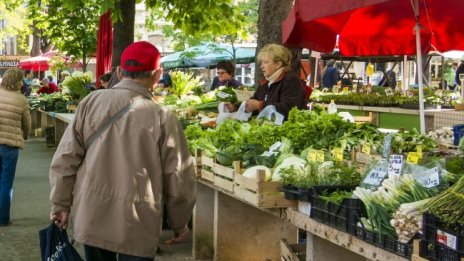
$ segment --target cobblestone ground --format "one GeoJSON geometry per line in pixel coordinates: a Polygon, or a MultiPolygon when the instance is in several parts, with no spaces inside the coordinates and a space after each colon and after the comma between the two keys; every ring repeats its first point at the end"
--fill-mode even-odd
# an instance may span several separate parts
{"type": "MultiPolygon", "coordinates": [[[[16,176],[14,184],[14,196],[12,208],[12,225],[5,227],[0,227],[0,261],[31,261],[40,260],[40,251],[38,237],[38,231],[48,225],[49,206],[48,199],[49,194],[48,169],[55,149],[46,148],[45,139],[33,139],[26,142],[25,149],[20,152],[20,156],[17,167],[16,176]]],[[[175,245],[161,245],[161,254],[154,259],[157,261],[172,261],[191,260],[191,239],[189,242],[175,245]]],[[[162,242],[170,237],[170,231],[163,231],[163,235],[162,242]]],[[[76,248],[83,256],[82,246],[76,242],[76,248]]]]}

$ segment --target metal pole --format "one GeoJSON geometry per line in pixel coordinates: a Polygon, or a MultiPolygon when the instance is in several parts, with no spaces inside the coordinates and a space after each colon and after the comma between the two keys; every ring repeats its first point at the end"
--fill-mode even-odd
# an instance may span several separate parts
{"type": "Polygon", "coordinates": [[[423,82],[423,78],[422,61],[420,33],[419,14],[419,7],[418,0],[414,0],[414,9],[416,21],[415,29],[416,37],[416,53],[417,63],[418,83],[419,99],[420,129],[421,133],[425,133],[425,122],[424,103],[423,82]]]}

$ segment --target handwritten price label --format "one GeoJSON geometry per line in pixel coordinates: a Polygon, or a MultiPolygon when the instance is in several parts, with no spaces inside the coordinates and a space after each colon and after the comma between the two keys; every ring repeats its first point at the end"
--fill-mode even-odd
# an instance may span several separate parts
{"type": "Polygon", "coordinates": [[[311,162],[313,162],[317,161],[317,154],[316,150],[309,149],[311,150],[308,150],[307,160],[311,162]]]}
{"type": "Polygon", "coordinates": [[[416,152],[409,152],[407,157],[407,161],[408,163],[417,164],[419,160],[419,158],[420,158],[418,153],[416,152]]]}
{"type": "Polygon", "coordinates": [[[363,183],[375,186],[379,186],[383,180],[384,180],[388,173],[388,168],[387,170],[386,166],[381,165],[377,165],[368,173],[363,182],[363,183]]]}
{"type": "Polygon", "coordinates": [[[421,183],[424,187],[428,188],[432,188],[438,186],[440,183],[440,179],[438,167],[436,167],[426,171],[418,178],[418,182],[421,183]]]}
{"type": "Polygon", "coordinates": [[[389,166],[388,175],[391,176],[400,176],[402,171],[404,160],[403,155],[390,155],[389,160],[389,166]]]}
{"type": "Polygon", "coordinates": [[[362,153],[364,153],[370,155],[371,153],[371,146],[368,144],[364,144],[362,147],[362,153]]]}
{"type": "Polygon", "coordinates": [[[324,162],[324,152],[320,150],[317,150],[312,149],[308,150],[307,160],[313,162],[324,162]]]}
{"type": "Polygon", "coordinates": [[[340,148],[336,148],[332,150],[332,155],[334,159],[334,160],[338,161],[342,161],[343,159],[343,150],[340,148]]]}

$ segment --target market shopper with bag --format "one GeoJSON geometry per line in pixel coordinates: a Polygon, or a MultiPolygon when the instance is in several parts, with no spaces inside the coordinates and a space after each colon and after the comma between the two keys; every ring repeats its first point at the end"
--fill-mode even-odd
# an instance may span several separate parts
{"type": "Polygon", "coordinates": [[[183,240],[189,232],[187,224],[191,216],[196,196],[196,183],[193,163],[182,128],[174,113],[166,108],[153,102],[151,91],[157,83],[162,72],[160,68],[160,54],[157,48],[148,42],[143,41],[131,44],[122,53],[120,66],[117,70],[121,81],[111,89],[94,91],[81,101],[77,109],[75,118],[65,131],[51,164],[50,175],[52,209],[50,215],[51,221],[60,228],[67,228],[71,208],[73,215],[73,223],[74,239],[84,244],[85,259],[93,261],[106,260],[153,260],[160,238],[163,204],[166,203],[168,222],[175,234],[169,242],[178,242],[183,240]]]}
{"type": "MultiPolygon", "coordinates": [[[[258,87],[252,98],[247,101],[246,106],[246,112],[262,111],[267,105],[274,105],[277,112],[281,114],[287,119],[289,111],[294,107],[301,109],[306,109],[305,91],[301,81],[296,73],[290,71],[291,60],[292,56],[291,52],[284,46],[276,44],[268,44],[262,48],[258,54],[257,60],[261,63],[260,67],[266,80],[258,87]]],[[[236,107],[231,104],[228,104],[229,111],[235,111],[236,107]]]]}
{"type": "Polygon", "coordinates": [[[19,150],[24,147],[24,140],[28,139],[31,126],[31,118],[29,110],[29,104],[27,98],[19,92],[22,86],[23,74],[22,70],[18,69],[8,69],[5,73],[0,86],[0,226],[7,226],[11,223],[10,218],[10,213],[13,194],[13,184],[15,176],[17,162],[19,155],[19,150]]]}

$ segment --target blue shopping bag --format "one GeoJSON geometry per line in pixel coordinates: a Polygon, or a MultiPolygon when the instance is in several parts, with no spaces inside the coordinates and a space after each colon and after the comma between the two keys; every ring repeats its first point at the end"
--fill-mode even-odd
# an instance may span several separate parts
{"type": "Polygon", "coordinates": [[[40,246],[41,252],[41,256],[43,261],[84,261],[69,241],[67,233],[65,229],[61,229],[57,227],[53,224],[52,224],[46,228],[39,231],[40,246]]]}

